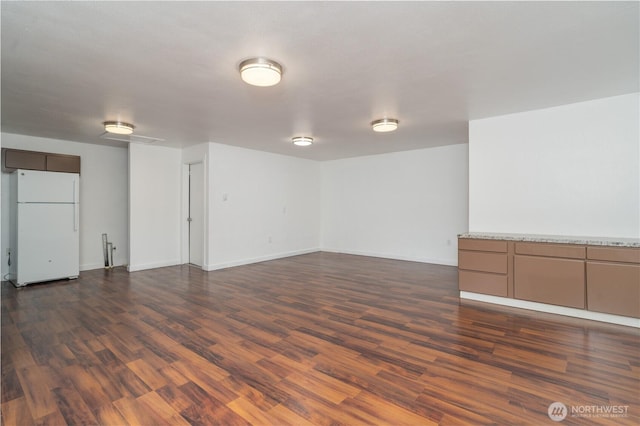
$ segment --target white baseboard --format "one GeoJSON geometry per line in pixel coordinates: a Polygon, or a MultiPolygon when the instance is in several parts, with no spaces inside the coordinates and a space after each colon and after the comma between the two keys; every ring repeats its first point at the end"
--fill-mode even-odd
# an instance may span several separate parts
{"type": "Polygon", "coordinates": [[[405,256],[393,254],[351,250],[327,248],[325,246],[321,251],[356,255],[390,259],[416,262],[452,266],[458,266],[457,259],[439,259],[405,256]]]}
{"type": "Polygon", "coordinates": [[[79,270],[81,271],[85,271],[99,269],[104,268],[104,264],[98,263],[93,263],[89,264],[84,264],[79,266],[79,270]]]}
{"type": "Polygon", "coordinates": [[[609,323],[627,326],[631,327],[640,328],[640,319],[578,309],[522,300],[488,295],[464,291],[460,291],[460,298],[465,299],[496,304],[504,306],[512,307],[579,318],[609,323]]]}
{"type": "Polygon", "coordinates": [[[140,271],[143,270],[159,268],[163,267],[179,265],[180,263],[179,258],[174,260],[170,260],[161,262],[156,262],[144,264],[130,265],[126,268],[130,272],[140,271]]]}
{"type": "MultiPolygon", "coordinates": [[[[100,263],[96,263],[94,264],[90,264],[80,265],[79,270],[82,271],[86,271],[100,269],[104,269],[104,264],[100,263]]],[[[113,265],[112,268],[127,266],[126,264],[121,264],[119,265],[113,265]]]]}
{"type": "Polygon", "coordinates": [[[320,251],[320,248],[312,248],[306,249],[279,253],[256,257],[218,263],[211,265],[206,264],[203,266],[203,270],[208,271],[212,271],[232,267],[245,265],[283,258],[300,255],[312,253],[320,251]]]}
{"type": "MultiPolygon", "coordinates": [[[[205,271],[212,271],[232,267],[245,265],[294,256],[312,253],[322,251],[336,253],[340,253],[390,259],[451,266],[457,266],[457,259],[430,259],[404,256],[400,256],[392,254],[350,250],[323,248],[316,247],[307,249],[284,252],[250,258],[241,259],[227,262],[223,262],[212,264],[204,264],[201,268],[205,271]]],[[[131,272],[164,267],[178,265],[183,263],[177,260],[172,261],[157,262],[135,265],[128,265],[127,270],[131,272]]],[[[101,264],[89,264],[81,266],[80,270],[86,270],[99,269],[105,267],[101,264]]]]}

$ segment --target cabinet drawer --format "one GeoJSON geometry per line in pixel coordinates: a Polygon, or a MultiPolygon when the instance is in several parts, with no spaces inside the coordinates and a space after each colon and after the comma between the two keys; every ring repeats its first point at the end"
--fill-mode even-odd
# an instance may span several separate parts
{"type": "Polygon", "coordinates": [[[483,251],[496,252],[507,253],[507,242],[498,240],[465,239],[463,238],[458,240],[458,248],[464,250],[470,250],[483,251]]]}
{"type": "Polygon", "coordinates": [[[460,269],[479,271],[486,272],[506,274],[507,272],[507,254],[466,251],[460,250],[458,253],[459,254],[458,265],[460,269]]]}
{"type": "Polygon", "coordinates": [[[460,270],[459,273],[459,290],[504,297],[507,297],[507,276],[495,274],[460,270]]]}
{"type": "Polygon", "coordinates": [[[640,317],[640,265],[618,264],[595,262],[587,262],[587,310],[633,317],[640,317]]]}
{"type": "Polygon", "coordinates": [[[515,253],[525,255],[542,256],[581,259],[585,259],[586,254],[584,246],[556,244],[532,243],[515,243],[515,253]]]}
{"type": "Polygon", "coordinates": [[[585,309],[585,272],[584,261],[577,260],[524,256],[516,255],[514,261],[514,298],[550,304],[585,309]]]}
{"type": "Polygon", "coordinates": [[[619,262],[636,263],[640,264],[640,248],[625,248],[603,247],[587,247],[587,259],[610,261],[619,262]]]}

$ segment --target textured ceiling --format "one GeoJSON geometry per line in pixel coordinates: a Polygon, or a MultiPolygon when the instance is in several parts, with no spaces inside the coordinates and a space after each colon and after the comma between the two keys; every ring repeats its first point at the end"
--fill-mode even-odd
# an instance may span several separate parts
{"type": "Polygon", "coordinates": [[[90,143],[119,144],[101,139],[102,121],[118,119],[136,124],[136,134],[164,139],[161,145],[184,147],[210,141],[319,160],[324,160],[467,142],[468,120],[639,91],[639,2],[164,2],[1,2],[2,131],[90,143]],[[242,83],[236,67],[245,58],[264,55],[283,64],[283,80],[277,87],[259,88],[242,83]],[[394,133],[374,134],[368,123],[384,116],[399,118],[401,127],[394,133]],[[312,135],[317,142],[309,148],[294,147],[289,140],[294,135],[312,135]]]}

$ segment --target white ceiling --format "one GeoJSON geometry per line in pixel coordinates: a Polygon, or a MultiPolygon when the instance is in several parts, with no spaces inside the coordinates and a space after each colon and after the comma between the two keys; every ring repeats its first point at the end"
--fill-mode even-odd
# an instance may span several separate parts
{"type": "Polygon", "coordinates": [[[184,147],[210,141],[318,160],[332,159],[468,142],[468,120],[639,91],[639,2],[178,2],[1,2],[1,131],[91,143],[118,144],[100,139],[103,121],[118,119],[136,124],[136,134],[166,139],[161,145],[184,147]],[[249,87],[240,80],[236,67],[245,58],[264,55],[284,65],[283,81],[277,86],[268,88],[249,87]],[[395,133],[375,134],[368,123],[384,116],[399,118],[401,127],[395,133]],[[289,140],[294,135],[312,135],[317,142],[309,148],[294,147],[289,140]]]}

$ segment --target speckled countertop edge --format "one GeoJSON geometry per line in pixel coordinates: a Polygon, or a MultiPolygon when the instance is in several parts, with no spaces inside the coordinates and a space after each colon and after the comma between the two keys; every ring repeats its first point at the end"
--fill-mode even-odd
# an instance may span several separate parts
{"type": "Polygon", "coordinates": [[[591,237],[565,236],[546,235],[524,234],[498,233],[488,233],[472,232],[458,235],[459,238],[466,239],[506,240],[511,241],[531,242],[554,243],[603,246],[625,247],[640,248],[640,239],[630,238],[591,237]]]}

